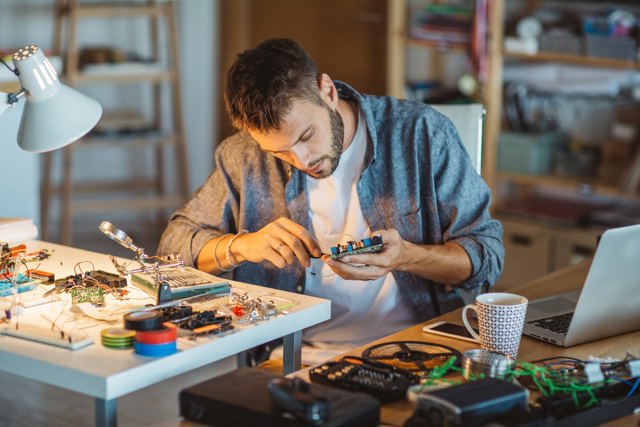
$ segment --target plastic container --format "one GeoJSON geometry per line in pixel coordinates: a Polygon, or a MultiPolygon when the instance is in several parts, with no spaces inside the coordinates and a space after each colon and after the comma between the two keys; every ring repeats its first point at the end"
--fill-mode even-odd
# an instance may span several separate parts
{"type": "Polygon", "coordinates": [[[588,56],[597,57],[601,57],[621,59],[635,61],[638,57],[637,42],[632,38],[628,37],[593,34],[593,35],[586,35],[586,50],[588,56]]]}
{"type": "Polygon", "coordinates": [[[499,137],[499,166],[501,170],[520,173],[540,175],[548,173],[551,169],[553,161],[553,155],[565,139],[565,135],[559,132],[527,133],[503,131],[499,137]]]}

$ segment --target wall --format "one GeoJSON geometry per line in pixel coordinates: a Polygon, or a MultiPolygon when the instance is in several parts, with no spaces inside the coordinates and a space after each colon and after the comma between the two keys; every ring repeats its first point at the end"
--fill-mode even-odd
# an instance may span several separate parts
{"type": "MultiPolygon", "coordinates": [[[[190,190],[194,190],[206,179],[212,168],[215,142],[212,136],[217,134],[217,106],[214,100],[218,98],[217,77],[218,2],[209,0],[176,0],[182,70],[183,106],[188,153],[190,190]]],[[[16,180],[0,179],[0,190],[3,197],[0,207],[0,216],[26,216],[38,219],[38,188],[40,155],[21,152],[15,143],[18,115],[14,110],[0,117],[0,161],[3,166],[3,176],[21,177],[25,180],[18,185],[16,180]]],[[[52,48],[53,21],[51,0],[22,0],[18,1],[0,1],[0,49],[12,50],[34,42],[44,49],[52,48]]],[[[141,18],[82,21],[79,30],[79,44],[107,44],[143,52],[149,43],[145,24],[137,25],[136,20],[141,18]]],[[[77,178],[90,179],[98,173],[101,165],[112,175],[128,176],[131,167],[150,168],[151,164],[144,156],[132,158],[128,153],[109,151],[99,155],[100,165],[78,159],[77,178]]],[[[116,91],[111,88],[83,88],[86,93],[98,97],[105,107],[115,102],[136,104],[142,98],[142,94],[134,90],[116,91]]]]}

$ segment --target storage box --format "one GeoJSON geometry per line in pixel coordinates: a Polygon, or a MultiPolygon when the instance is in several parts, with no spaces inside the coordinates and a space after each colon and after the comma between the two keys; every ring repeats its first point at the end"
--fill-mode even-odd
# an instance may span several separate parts
{"type": "Polygon", "coordinates": [[[527,133],[503,131],[499,137],[499,166],[501,170],[538,175],[547,173],[551,170],[554,152],[557,150],[565,139],[565,135],[559,132],[527,133]]]}
{"type": "Polygon", "coordinates": [[[637,43],[632,37],[601,35],[595,34],[586,36],[586,50],[588,56],[613,58],[634,61],[638,58],[637,43]]]}

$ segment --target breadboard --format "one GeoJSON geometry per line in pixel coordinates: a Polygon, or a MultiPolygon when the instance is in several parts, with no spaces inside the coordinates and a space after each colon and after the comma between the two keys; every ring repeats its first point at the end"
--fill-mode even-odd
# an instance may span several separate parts
{"type": "Polygon", "coordinates": [[[61,334],[60,330],[28,324],[20,324],[17,330],[14,325],[0,329],[0,334],[32,341],[64,348],[72,350],[76,350],[87,346],[93,344],[93,339],[81,332],[76,332],[61,334]]]}

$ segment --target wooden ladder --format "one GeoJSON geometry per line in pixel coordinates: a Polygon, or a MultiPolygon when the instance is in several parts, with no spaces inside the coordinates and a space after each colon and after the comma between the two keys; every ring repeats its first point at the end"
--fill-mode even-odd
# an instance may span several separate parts
{"type": "Polygon", "coordinates": [[[41,239],[48,240],[53,197],[59,197],[59,241],[64,244],[72,244],[72,222],[74,215],[82,213],[98,214],[115,211],[157,210],[157,221],[165,221],[165,209],[174,209],[186,201],[189,191],[186,146],[181,108],[182,95],[178,54],[178,37],[175,19],[174,0],[146,0],[142,2],[123,2],[83,3],[78,0],[55,0],[54,52],[63,55],[65,66],[64,79],[70,87],[83,87],[91,84],[114,85],[146,83],[151,85],[152,107],[151,117],[138,116],[124,112],[113,114],[105,112],[97,128],[116,129],[115,135],[90,133],[74,144],[69,145],[62,150],[62,167],[55,185],[53,171],[56,152],[44,154],[41,187],[41,239]],[[129,64],[102,65],[91,70],[79,68],[78,26],[81,19],[138,18],[142,16],[150,19],[152,59],[144,64],[154,64],[147,68],[129,64]],[[130,150],[146,147],[152,149],[155,163],[152,177],[116,180],[98,180],[91,182],[74,182],[73,153],[77,150],[87,150],[98,147],[106,148],[114,146],[130,150]],[[166,177],[165,150],[167,146],[173,147],[175,154],[176,187],[172,194],[167,188],[166,177]],[[129,134],[118,134],[117,126],[124,123],[140,130],[129,134]],[[162,126],[163,104],[171,118],[169,124],[162,126]],[[162,97],[162,85],[168,85],[170,97],[162,97]],[[161,32],[164,28],[165,34],[165,46],[161,46],[161,32]],[[76,200],[78,195],[86,196],[84,200],[76,200]],[[114,198],[114,192],[121,193],[114,198]]]}

